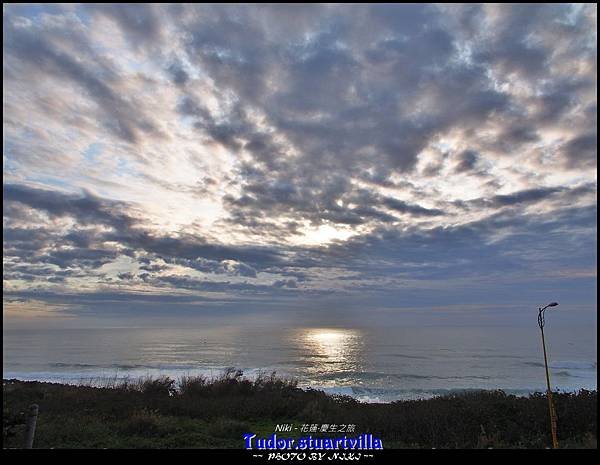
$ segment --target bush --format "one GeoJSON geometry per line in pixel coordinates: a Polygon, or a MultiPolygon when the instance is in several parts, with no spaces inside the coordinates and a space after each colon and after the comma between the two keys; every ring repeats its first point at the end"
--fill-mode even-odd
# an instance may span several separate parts
{"type": "Polygon", "coordinates": [[[176,381],[168,377],[160,377],[155,379],[151,378],[147,378],[142,380],[140,387],[140,391],[144,394],[152,396],[170,396],[176,394],[175,382],[176,381]]]}
{"type": "Polygon", "coordinates": [[[194,396],[205,395],[207,391],[208,381],[206,377],[202,376],[183,376],[179,382],[179,391],[180,395],[185,396],[194,396]]]}
{"type": "Polygon", "coordinates": [[[236,439],[242,438],[244,433],[247,433],[251,431],[251,425],[246,422],[228,418],[219,418],[210,425],[210,433],[215,436],[236,439]]]}
{"type": "Polygon", "coordinates": [[[160,426],[159,415],[157,411],[147,409],[143,409],[133,413],[129,419],[125,421],[120,429],[122,433],[130,435],[147,436],[156,436],[160,431],[160,426]]]}

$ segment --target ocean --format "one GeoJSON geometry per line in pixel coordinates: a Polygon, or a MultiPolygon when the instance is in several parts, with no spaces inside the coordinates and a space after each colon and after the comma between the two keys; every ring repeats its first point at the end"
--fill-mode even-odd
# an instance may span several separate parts
{"type": "MultiPolygon", "coordinates": [[[[362,401],[377,402],[423,398],[459,391],[485,389],[500,389],[519,395],[545,390],[544,366],[539,329],[534,324],[530,327],[429,327],[347,328],[266,328],[217,325],[177,328],[11,329],[3,331],[3,378],[8,379],[34,380],[82,384],[101,384],[107,380],[165,375],[173,377],[201,374],[216,378],[230,367],[241,370],[249,379],[262,373],[297,379],[300,387],[320,389],[330,393],[350,395],[362,401]]],[[[584,331],[557,327],[546,330],[552,388],[572,392],[581,389],[597,389],[597,360],[595,327],[584,331]]]]}

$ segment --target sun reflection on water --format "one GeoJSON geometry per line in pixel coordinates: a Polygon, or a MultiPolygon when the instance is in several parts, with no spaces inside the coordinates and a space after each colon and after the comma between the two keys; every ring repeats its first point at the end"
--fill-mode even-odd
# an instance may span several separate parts
{"type": "Polygon", "coordinates": [[[301,337],[301,342],[308,355],[313,361],[313,370],[323,372],[354,370],[359,370],[361,367],[361,357],[363,341],[360,331],[348,329],[333,329],[311,328],[303,330],[301,337]]]}

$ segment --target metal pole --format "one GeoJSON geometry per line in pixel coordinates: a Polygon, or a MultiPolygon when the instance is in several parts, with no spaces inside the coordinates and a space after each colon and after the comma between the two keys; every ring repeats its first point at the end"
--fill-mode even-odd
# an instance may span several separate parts
{"type": "Polygon", "coordinates": [[[559,446],[557,436],[557,420],[552,397],[552,393],[550,385],[549,372],[547,360],[547,355],[545,343],[544,330],[543,330],[545,321],[544,320],[543,310],[540,310],[538,318],[538,322],[540,327],[542,338],[543,352],[544,356],[545,370],[547,385],[547,395],[549,406],[550,417],[551,425],[551,429],[553,448],[558,450],[559,446]]]}
{"type": "Polygon", "coordinates": [[[29,449],[33,448],[33,444],[36,426],[39,409],[38,404],[33,404],[29,406],[29,410],[27,420],[25,436],[25,441],[24,448],[29,449]]]}

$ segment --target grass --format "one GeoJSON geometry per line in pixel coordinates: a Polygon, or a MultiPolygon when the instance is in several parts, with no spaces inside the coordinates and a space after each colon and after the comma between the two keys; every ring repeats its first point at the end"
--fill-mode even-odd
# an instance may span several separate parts
{"type": "MultiPolygon", "coordinates": [[[[25,413],[30,404],[37,403],[40,409],[34,447],[41,448],[243,448],[242,434],[252,432],[263,438],[273,433],[276,424],[292,424],[299,429],[284,436],[299,437],[302,424],[352,424],[357,426],[353,434],[370,433],[382,438],[385,448],[548,448],[550,436],[546,396],[538,393],[522,398],[499,391],[482,391],[438,397],[433,399],[376,404],[361,403],[347,396],[331,396],[321,391],[299,389],[295,381],[277,378],[274,374],[250,380],[243,377],[241,371],[229,370],[219,378],[185,377],[177,381],[166,377],[115,381],[101,387],[68,385],[10,380],[3,381],[3,447],[22,447],[25,413]]],[[[559,439],[562,448],[597,448],[597,392],[582,390],[576,393],[554,393],[554,399],[558,416],[559,439]]],[[[334,432],[321,434],[332,438],[334,432]]]]}

